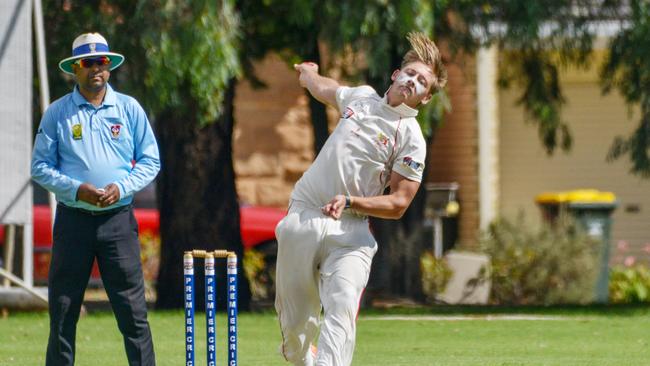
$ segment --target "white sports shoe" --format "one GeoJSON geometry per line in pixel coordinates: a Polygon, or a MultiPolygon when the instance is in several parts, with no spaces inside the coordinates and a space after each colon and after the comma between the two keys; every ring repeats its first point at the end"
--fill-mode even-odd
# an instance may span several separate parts
{"type": "MultiPolygon", "coordinates": [[[[315,363],[317,355],[317,347],[311,343],[310,348],[310,352],[307,353],[307,356],[305,360],[305,366],[313,366],[315,363]]],[[[286,356],[284,355],[282,342],[278,347],[278,352],[286,361],[286,356]]]]}
{"type": "Polygon", "coordinates": [[[311,366],[315,365],[316,360],[317,356],[317,348],[314,344],[310,344],[310,349],[308,353],[307,354],[305,361],[305,366],[311,366]]]}

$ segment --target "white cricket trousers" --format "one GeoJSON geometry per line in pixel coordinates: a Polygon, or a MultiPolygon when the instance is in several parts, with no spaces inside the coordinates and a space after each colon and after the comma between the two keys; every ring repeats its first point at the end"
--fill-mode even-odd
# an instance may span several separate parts
{"type": "Polygon", "coordinates": [[[286,360],[296,365],[307,366],[347,366],[351,364],[355,344],[356,322],[361,296],[368,280],[372,259],[377,250],[377,244],[371,233],[366,219],[345,213],[340,220],[335,220],[322,214],[320,209],[310,207],[293,200],[287,216],[276,226],[276,236],[278,240],[278,251],[276,275],[276,293],[275,306],[279,319],[283,338],[282,352],[286,360]],[[318,331],[322,303],[323,319],[320,329],[317,357],[314,361],[311,348],[318,331]]]}

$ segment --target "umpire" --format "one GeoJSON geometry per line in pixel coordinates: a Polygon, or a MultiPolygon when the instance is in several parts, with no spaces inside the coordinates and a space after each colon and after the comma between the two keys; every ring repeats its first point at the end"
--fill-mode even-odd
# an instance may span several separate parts
{"type": "Polygon", "coordinates": [[[106,39],[97,33],[85,33],[76,38],[72,46],[72,56],[61,61],[58,65],[63,72],[75,75],[77,84],[72,92],[52,103],[43,116],[36,136],[31,167],[33,180],[56,195],[58,206],[53,232],[53,249],[49,275],[49,301],[50,331],[45,365],[51,366],[74,365],[76,325],[94,259],[97,259],[102,279],[124,340],[129,365],[156,365],[153,344],[147,316],[137,223],[134,217],[132,206],[133,195],[152,181],[160,170],[159,153],[154,134],[144,111],[137,101],[131,97],[114,91],[108,83],[111,71],[122,64],[124,56],[110,51],[106,39]]]}

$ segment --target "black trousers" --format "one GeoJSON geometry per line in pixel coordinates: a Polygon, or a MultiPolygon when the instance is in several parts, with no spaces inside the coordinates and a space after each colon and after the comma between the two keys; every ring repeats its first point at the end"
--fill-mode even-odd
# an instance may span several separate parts
{"type": "Polygon", "coordinates": [[[141,265],[137,223],[130,205],[107,214],[96,216],[59,204],[53,232],[53,248],[48,280],[49,300],[50,330],[46,359],[46,366],[65,366],[74,364],[76,328],[85,291],[91,272],[93,261],[96,257],[102,280],[107,293],[120,330],[123,335],[127,358],[131,366],[156,365],[152,339],[148,321],[144,290],[144,281],[141,265]]]}

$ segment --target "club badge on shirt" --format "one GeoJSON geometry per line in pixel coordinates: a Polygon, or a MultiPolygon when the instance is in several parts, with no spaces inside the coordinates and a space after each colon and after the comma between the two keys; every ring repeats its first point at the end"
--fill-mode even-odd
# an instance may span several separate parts
{"type": "Polygon", "coordinates": [[[377,145],[380,147],[385,148],[387,147],[389,142],[389,138],[384,134],[381,132],[380,132],[377,137],[377,145]]]}
{"type": "Polygon", "coordinates": [[[81,140],[82,138],[82,125],[80,124],[74,124],[72,127],[72,135],[74,140],[81,140]]]}
{"type": "Polygon", "coordinates": [[[422,172],[423,170],[424,165],[425,164],[414,161],[411,157],[408,156],[403,158],[402,165],[403,165],[411,169],[415,172],[422,172]]]}
{"type": "Polygon", "coordinates": [[[113,139],[117,139],[119,137],[121,129],[121,125],[112,125],[111,128],[111,134],[113,139]]]}

